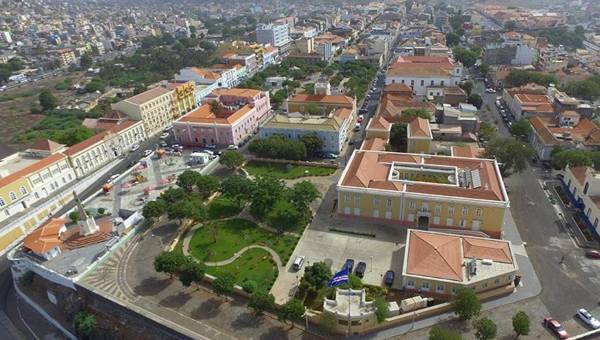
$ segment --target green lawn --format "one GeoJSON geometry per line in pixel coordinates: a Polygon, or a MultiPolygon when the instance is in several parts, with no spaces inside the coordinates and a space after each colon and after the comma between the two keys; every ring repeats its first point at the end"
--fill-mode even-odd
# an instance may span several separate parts
{"type": "Polygon", "coordinates": [[[195,231],[190,243],[190,253],[196,258],[204,262],[213,262],[225,260],[232,257],[234,253],[247,246],[252,245],[261,245],[269,247],[279,254],[281,260],[285,263],[293,251],[298,240],[298,238],[294,236],[279,235],[260,228],[252,222],[244,219],[232,219],[230,220],[208,223],[195,231]],[[215,238],[215,230],[216,232],[216,242],[214,242],[215,238]]]}
{"type": "Polygon", "coordinates": [[[317,167],[300,165],[262,162],[255,162],[251,161],[246,164],[244,168],[247,170],[250,175],[255,176],[269,175],[283,179],[293,179],[311,176],[328,176],[334,173],[336,170],[335,168],[317,167]]]}
{"type": "Polygon", "coordinates": [[[228,265],[217,267],[206,267],[206,272],[209,274],[217,277],[224,272],[231,272],[236,278],[236,283],[240,285],[247,280],[252,280],[256,282],[259,288],[260,287],[270,288],[274,282],[278,274],[277,268],[270,254],[266,251],[262,249],[250,249],[234,262],[228,265]]]}

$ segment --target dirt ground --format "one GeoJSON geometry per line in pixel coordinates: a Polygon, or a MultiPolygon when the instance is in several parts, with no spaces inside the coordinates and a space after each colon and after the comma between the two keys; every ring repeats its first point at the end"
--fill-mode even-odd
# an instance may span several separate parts
{"type": "Polygon", "coordinates": [[[18,97],[8,101],[0,102],[0,158],[8,155],[16,151],[24,149],[25,145],[20,145],[10,144],[13,137],[27,130],[37,122],[43,119],[43,115],[34,115],[30,112],[32,104],[37,104],[39,92],[48,87],[59,100],[59,103],[68,96],[74,96],[74,90],[59,91],[55,89],[55,85],[69,78],[75,83],[83,77],[83,72],[73,72],[75,73],[61,74],[43,79],[1,92],[0,96],[18,97]],[[17,96],[22,95],[22,97],[17,96]]]}

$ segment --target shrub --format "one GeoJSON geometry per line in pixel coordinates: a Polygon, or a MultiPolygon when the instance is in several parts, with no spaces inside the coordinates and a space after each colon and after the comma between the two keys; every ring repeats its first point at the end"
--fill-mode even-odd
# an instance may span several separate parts
{"type": "Polygon", "coordinates": [[[243,290],[247,293],[251,294],[255,292],[257,290],[257,286],[258,287],[256,282],[252,280],[247,280],[243,282],[241,286],[243,290]]]}

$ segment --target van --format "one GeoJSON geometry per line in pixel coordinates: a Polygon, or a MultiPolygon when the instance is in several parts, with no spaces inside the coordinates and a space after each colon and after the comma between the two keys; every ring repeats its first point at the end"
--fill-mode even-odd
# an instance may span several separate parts
{"type": "Polygon", "coordinates": [[[304,256],[297,256],[294,261],[292,266],[295,271],[299,271],[301,268],[304,262],[305,258],[304,256]]]}

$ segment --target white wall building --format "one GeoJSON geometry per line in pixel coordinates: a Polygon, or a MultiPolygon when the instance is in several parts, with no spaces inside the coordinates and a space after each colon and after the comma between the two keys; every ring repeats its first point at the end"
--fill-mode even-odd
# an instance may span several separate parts
{"type": "Polygon", "coordinates": [[[275,47],[280,47],[286,45],[290,42],[289,33],[289,29],[287,24],[258,24],[256,30],[256,38],[258,43],[265,44],[270,44],[275,47]]]}

